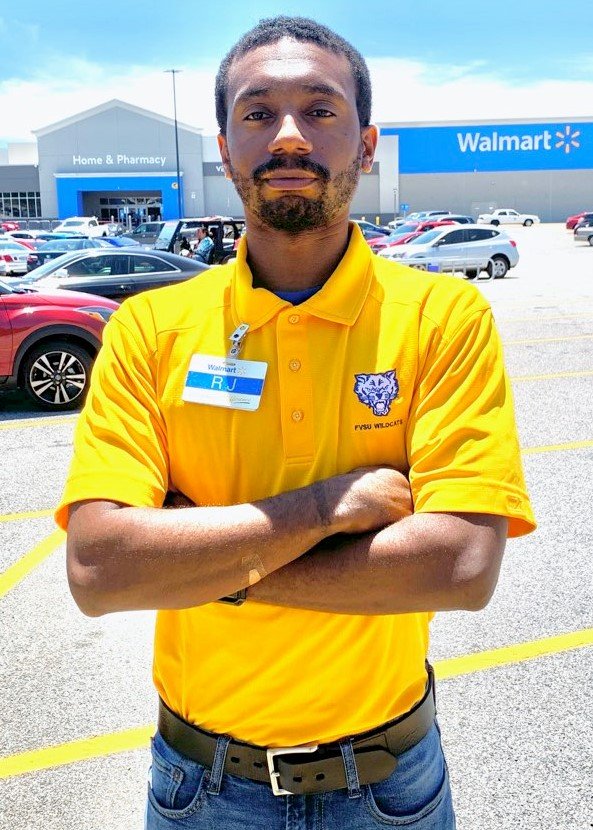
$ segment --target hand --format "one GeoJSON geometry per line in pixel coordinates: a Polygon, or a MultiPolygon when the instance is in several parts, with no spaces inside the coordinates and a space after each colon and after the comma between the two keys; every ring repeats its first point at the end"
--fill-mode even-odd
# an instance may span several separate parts
{"type": "Polygon", "coordinates": [[[356,469],[350,473],[332,478],[318,484],[326,490],[326,498],[331,511],[331,524],[337,528],[332,532],[363,533],[381,529],[413,513],[413,502],[408,480],[402,473],[390,467],[370,467],[356,469]]]}

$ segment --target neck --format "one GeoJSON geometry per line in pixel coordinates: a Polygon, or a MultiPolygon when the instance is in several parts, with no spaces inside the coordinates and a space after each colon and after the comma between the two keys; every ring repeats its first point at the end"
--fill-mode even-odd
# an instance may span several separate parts
{"type": "Polygon", "coordinates": [[[280,290],[297,291],[324,284],[336,268],[348,247],[349,233],[347,216],[325,228],[292,235],[262,225],[252,218],[247,216],[248,262],[254,281],[254,286],[264,287],[272,291],[280,290]]]}

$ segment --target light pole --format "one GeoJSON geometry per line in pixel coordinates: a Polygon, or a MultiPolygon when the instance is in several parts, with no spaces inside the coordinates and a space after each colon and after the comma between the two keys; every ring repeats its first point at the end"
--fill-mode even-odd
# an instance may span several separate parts
{"type": "Polygon", "coordinates": [[[176,105],[176,90],[175,75],[182,71],[178,69],[169,69],[164,71],[172,74],[174,113],[175,151],[176,149],[176,168],[177,190],[178,212],[178,219],[180,219],[182,214],[181,203],[182,203],[181,198],[182,195],[181,190],[180,171],[179,154],[178,129],[176,105]]]}

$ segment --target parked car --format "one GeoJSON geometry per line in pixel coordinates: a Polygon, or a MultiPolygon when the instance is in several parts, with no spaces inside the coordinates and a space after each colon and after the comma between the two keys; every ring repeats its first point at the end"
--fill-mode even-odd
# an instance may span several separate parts
{"type": "Polygon", "coordinates": [[[147,222],[139,224],[133,231],[129,232],[124,231],[120,238],[122,239],[131,240],[148,247],[152,247],[156,241],[162,228],[165,223],[162,221],[156,221],[154,222],[147,222]]]}
{"type": "Polygon", "coordinates": [[[137,246],[127,249],[106,248],[75,251],[50,260],[30,273],[20,285],[36,287],[40,289],[64,289],[87,292],[121,302],[127,297],[152,288],[156,288],[184,281],[208,270],[208,266],[193,259],[166,252],[149,250],[137,246]]]}
{"type": "Polygon", "coordinates": [[[390,232],[390,228],[374,224],[364,220],[351,220],[358,225],[366,239],[377,237],[384,235],[389,235],[390,232]]]}
{"type": "Polygon", "coordinates": [[[34,249],[48,241],[75,237],[79,237],[81,234],[69,232],[55,233],[47,231],[27,230],[21,230],[17,231],[6,233],[6,238],[10,237],[22,243],[25,243],[34,249]]]}
{"type": "Polygon", "coordinates": [[[40,408],[56,411],[73,409],[82,403],[87,392],[92,364],[100,346],[101,336],[105,323],[119,304],[107,299],[73,292],[45,293],[0,281],[0,389],[22,388],[31,400],[40,408]]]}
{"type": "Polygon", "coordinates": [[[516,244],[504,231],[475,224],[446,228],[437,228],[427,231],[408,244],[384,249],[379,255],[386,258],[406,264],[427,269],[432,266],[445,271],[465,270],[468,277],[475,278],[481,270],[496,278],[503,278],[511,267],[515,266],[520,260],[516,244]]]}
{"type": "Polygon", "coordinates": [[[526,214],[520,213],[513,209],[496,209],[490,213],[480,214],[477,220],[478,223],[485,223],[493,225],[508,224],[523,225],[527,227],[540,222],[539,216],[532,214],[526,214]]]}
{"type": "Polygon", "coordinates": [[[67,231],[75,231],[90,237],[101,237],[104,233],[104,228],[99,223],[97,217],[80,217],[76,216],[64,220],[54,229],[56,232],[67,231]]]}
{"type": "Polygon", "coordinates": [[[578,222],[584,215],[590,212],[588,211],[581,211],[581,212],[571,216],[567,217],[566,222],[566,229],[573,230],[575,226],[578,222]]]}
{"type": "Polygon", "coordinates": [[[453,222],[457,224],[475,224],[475,220],[472,216],[460,214],[449,213],[441,217],[443,221],[453,222]]]}
{"type": "Polygon", "coordinates": [[[76,250],[100,248],[109,248],[113,247],[105,239],[90,239],[86,237],[74,236],[76,237],[67,237],[51,240],[40,246],[35,252],[31,252],[27,259],[28,270],[31,271],[49,260],[54,259],[67,252],[76,250]]]}
{"type": "Polygon", "coordinates": [[[593,222],[593,212],[584,212],[579,218],[575,224],[573,230],[575,231],[580,228],[588,225],[593,222]]]}
{"type": "Polygon", "coordinates": [[[402,238],[407,237],[411,234],[425,231],[440,226],[453,224],[446,215],[442,218],[436,216],[431,220],[407,223],[401,226],[390,234],[390,236],[376,239],[368,242],[375,254],[395,243],[401,242],[402,238]]]}
{"type": "Polygon", "coordinates": [[[25,247],[14,240],[9,239],[7,240],[0,238],[0,259],[6,266],[3,270],[4,274],[10,275],[25,274],[27,271],[27,258],[30,251],[25,247]]]}
{"type": "Polygon", "coordinates": [[[593,246],[593,221],[591,224],[582,226],[575,228],[574,233],[574,241],[586,241],[589,245],[593,246]]]}
{"type": "Polygon", "coordinates": [[[18,222],[10,220],[0,220],[0,230],[7,231],[11,231],[18,230],[20,226],[18,222]]]}
{"type": "Polygon", "coordinates": [[[177,253],[181,250],[181,244],[184,237],[193,249],[194,248],[198,228],[203,227],[207,228],[214,242],[212,263],[223,263],[233,257],[238,242],[245,230],[245,220],[230,217],[212,216],[210,217],[196,217],[165,221],[154,246],[155,249],[177,253]]]}

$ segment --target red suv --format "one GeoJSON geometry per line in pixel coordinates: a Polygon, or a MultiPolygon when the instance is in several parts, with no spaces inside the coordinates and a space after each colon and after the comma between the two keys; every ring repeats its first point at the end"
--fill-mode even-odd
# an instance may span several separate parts
{"type": "Polygon", "coordinates": [[[118,308],[118,303],[102,297],[71,291],[42,292],[0,281],[0,390],[22,388],[38,407],[53,411],[73,409],[81,405],[87,392],[92,364],[100,346],[102,332],[106,322],[114,310],[118,308]]]}

